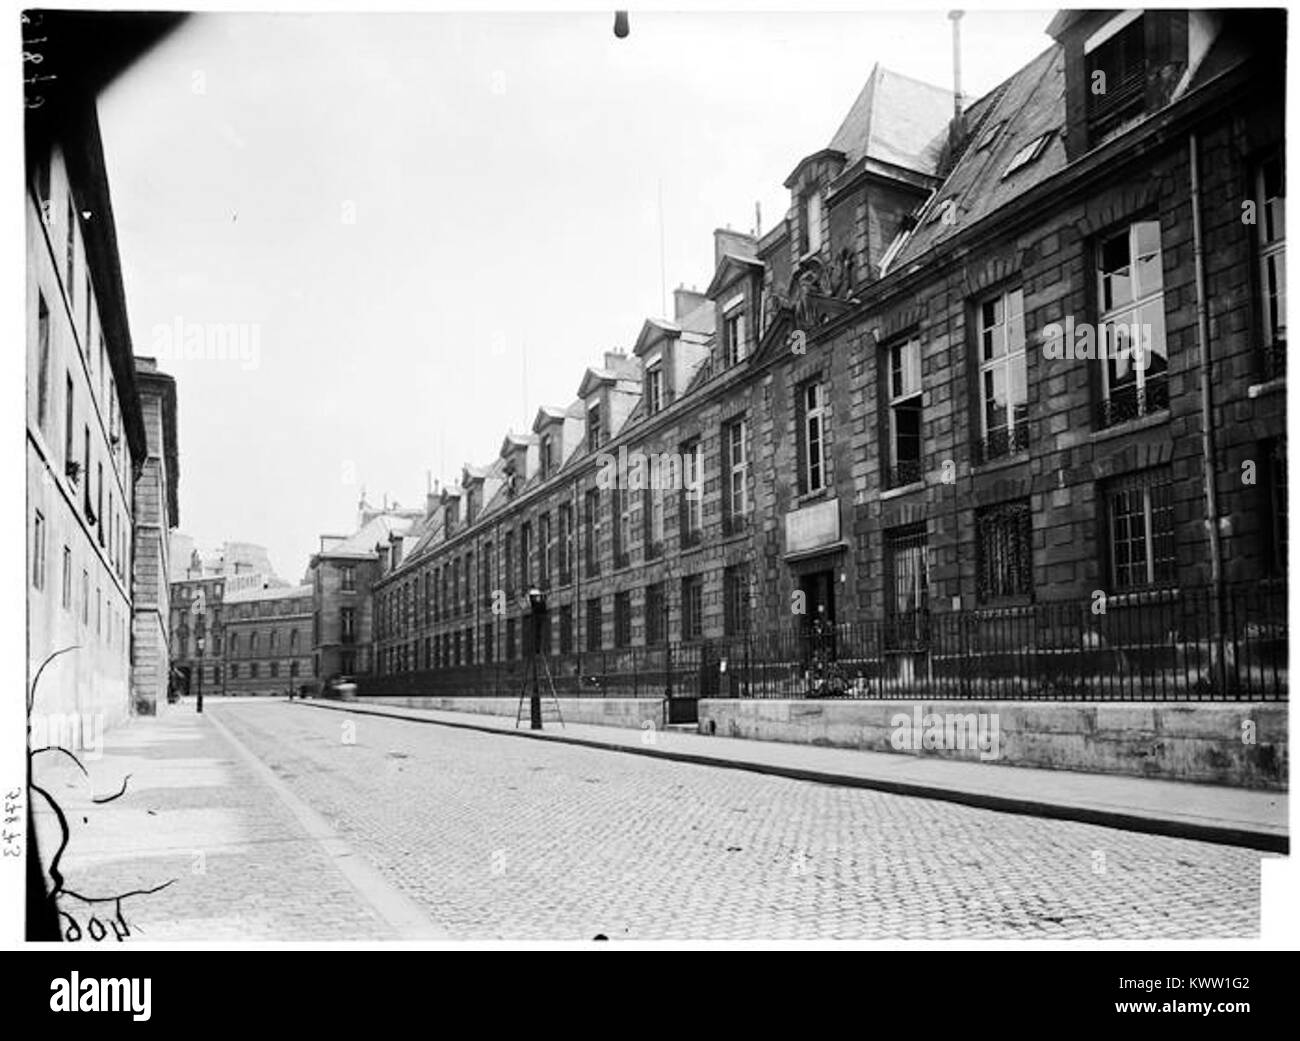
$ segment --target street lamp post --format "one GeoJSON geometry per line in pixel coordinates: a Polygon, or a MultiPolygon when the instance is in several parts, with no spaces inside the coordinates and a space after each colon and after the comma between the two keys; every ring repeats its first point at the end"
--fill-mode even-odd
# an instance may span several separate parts
{"type": "Polygon", "coordinates": [[[197,711],[200,715],[203,711],[203,660],[205,645],[205,636],[199,635],[196,639],[198,666],[197,711]]]}
{"type": "Polygon", "coordinates": [[[540,644],[542,624],[547,608],[546,595],[540,588],[533,586],[527,592],[530,611],[531,623],[532,654],[531,656],[530,729],[537,730],[543,729],[539,669],[539,658],[543,650],[540,644]]]}

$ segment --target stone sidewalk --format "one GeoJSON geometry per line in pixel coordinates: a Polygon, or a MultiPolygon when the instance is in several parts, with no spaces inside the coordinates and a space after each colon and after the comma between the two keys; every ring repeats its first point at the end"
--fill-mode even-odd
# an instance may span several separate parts
{"type": "MultiPolygon", "coordinates": [[[[137,717],[105,734],[103,754],[82,755],[89,777],[84,777],[67,756],[51,752],[37,756],[35,781],[60,803],[71,831],[60,865],[67,894],[58,900],[65,938],[87,942],[157,942],[406,940],[439,936],[417,908],[336,837],[334,830],[233,739],[212,713],[200,715],[184,704],[155,717],[137,717]],[[118,791],[125,781],[125,793],[108,803],[94,802],[118,791]]],[[[43,864],[48,868],[61,843],[56,815],[35,792],[32,799],[43,864]]]]}
{"type": "Polygon", "coordinates": [[[592,747],[708,765],[735,768],[791,778],[944,800],[988,809],[1090,823],[1115,828],[1284,853],[1289,851],[1287,793],[1119,776],[962,762],[937,758],[711,736],[674,728],[649,730],[547,721],[544,731],[534,733],[510,717],[384,705],[362,700],[343,703],[314,700],[297,703],[312,709],[392,716],[416,721],[592,747]]]}

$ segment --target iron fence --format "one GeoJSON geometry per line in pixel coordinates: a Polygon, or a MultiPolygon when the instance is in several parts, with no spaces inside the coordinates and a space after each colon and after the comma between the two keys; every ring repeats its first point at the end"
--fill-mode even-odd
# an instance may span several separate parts
{"type": "MultiPolygon", "coordinates": [[[[1287,701],[1287,599],[1285,582],[1227,586],[1220,601],[1220,633],[1215,632],[1214,592],[1208,588],[1156,590],[1095,600],[1038,602],[1021,606],[935,613],[916,611],[901,617],[684,643],[548,655],[544,661],[560,697],[773,698],[919,698],[1067,701],[1287,701]]],[[[527,675],[526,659],[507,662],[359,677],[360,695],[519,696],[527,675]]]]}

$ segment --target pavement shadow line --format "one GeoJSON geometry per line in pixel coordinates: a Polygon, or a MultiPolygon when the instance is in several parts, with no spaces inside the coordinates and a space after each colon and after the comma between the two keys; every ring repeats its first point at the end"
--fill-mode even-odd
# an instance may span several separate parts
{"type": "Polygon", "coordinates": [[[258,777],[275,794],[312,839],[320,845],[331,862],[367,905],[373,909],[395,934],[395,939],[401,941],[449,941],[451,937],[431,921],[421,907],[386,878],[382,873],[338,835],[325,818],[291,791],[269,766],[231,732],[217,717],[218,713],[208,713],[207,718],[258,777]]]}

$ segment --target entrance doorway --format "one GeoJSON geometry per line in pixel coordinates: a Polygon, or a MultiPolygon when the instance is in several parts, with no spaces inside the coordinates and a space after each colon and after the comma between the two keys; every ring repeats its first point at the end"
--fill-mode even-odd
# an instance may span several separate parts
{"type": "Polygon", "coordinates": [[[823,622],[832,626],[835,622],[835,589],[834,572],[830,570],[820,570],[799,575],[799,587],[804,595],[805,612],[802,619],[802,626],[805,633],[812,633],[815,622],[823,622]]]}

